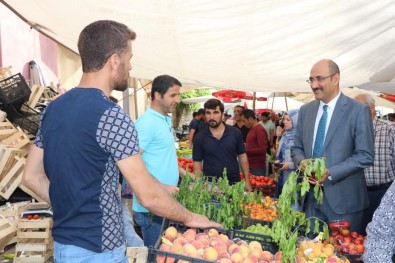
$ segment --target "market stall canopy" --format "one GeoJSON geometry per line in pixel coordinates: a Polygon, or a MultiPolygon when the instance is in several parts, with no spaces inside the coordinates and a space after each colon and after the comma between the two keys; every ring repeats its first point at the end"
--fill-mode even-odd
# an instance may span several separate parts
{"type": "Polygon", "coordinates": [[[27,21],[31,27],[47,35],[76,52],[79,32],[89,23],[101,19],[110,19],[125,23],[137,33],[137,38],[133,45],[132,74],[135,78],[152,79],[159,74],[167,74],[175,76],[183,82],[198,86],[206,86],[254,91],[310,91],[309,85],[305,82],[313,63],[322,58],[329,58],[337,62],[341,70],[341,87],[348,87],[370,82],[388,82],[395,78],[395,50],[392,43],[395,38],[395,0],[368,1],[350,1],[334,2],[329,0],[317,1],[304,0],[298,1],[254,0],[250,1],[234,0],[207,1],[195,0],[144,1],[136,0],[124,1],[120,0],[106,1],[86,0],[82,1],[72,0],[0,0],[27,21]]]}

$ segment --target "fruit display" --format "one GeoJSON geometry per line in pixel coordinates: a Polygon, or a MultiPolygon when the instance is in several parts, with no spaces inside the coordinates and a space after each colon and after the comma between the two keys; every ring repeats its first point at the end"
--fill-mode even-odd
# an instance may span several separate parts
{"type": "MultiPolygon", "coordinates": [[[[177,232],[176,228],[170,225],[164,232],[159,250],[169,252],[167,256],[161,255],[156,255],[156,263],[173,263],[178,257],[175,255],[182,255],[187,257],[201,259],[208,262],[227,263],[253,263],[276,262],[280,262],[281,253],[274,255],[271,252],[263,250],[261,244],[256,241],[248,242],[241,240],[232,240],[227,235],[219,233],[216,229],[211,229],[206,232],[198,233],[195,230],[189,229],[183,233],[177,232]]],[[[177,262],[191,262],[185,257],[177,262]]]]}
{"type": "Polygon", "coordinates": [[[299,242],[297,249],[297,257],[296,262],[301,263],[313,262],[316,263],[322,262],[323,263],[349,263],[349,260],[346,258],[342,258],[338,257],[335,253],[335,249],[333,245],[328,243],[326,244],[318,241],[316,242],[313,240],[305,240],[299,242]]]}
{"type": "Polygon", "coordinates": [[[277,206],[276,208],[277,201],[272,198],[268,196],[265,196],[262,200],[262,202],[249,203],[245,206],[247,206],[246,213],[243,215],[249,218],[265,221],[269,222],[273,222],[273,221],[277,216],[277,206]]]}
{"type": "Polygon", "coordinates": [[[191,173],[193,173],[194,170],[193,165],[193,160],[191,159],[180,157],[178,157],[178,166],[186,170],[191,173]]]}
{"type": "Polygon", "coordinates": [[[329,227],[331,231],[331,234],[329,238],[329,242],[333,244],[337,250],[341,253],[347,255],[362,255],[365,249],[364,245],[364,241],[365,237],[357,232],[350,232],[350,223],[345,220],[340,220],[338,221],[334,221],[329,224],[329,227]]]}

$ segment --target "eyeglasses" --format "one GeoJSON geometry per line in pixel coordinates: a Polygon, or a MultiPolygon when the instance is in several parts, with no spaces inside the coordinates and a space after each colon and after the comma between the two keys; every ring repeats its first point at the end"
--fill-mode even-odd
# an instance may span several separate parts
{"type": "Polygon", "coordinates": [[[333,74],[323,77],[322,76],[318,76],[314,78],[315,77],[311,77],[307,80],[305,81],[310,84],[314,82],[314,80],[318,80],[316,81],[321,82],[326,79],[335,75],[337,73],[333,73],[333,74]]]}

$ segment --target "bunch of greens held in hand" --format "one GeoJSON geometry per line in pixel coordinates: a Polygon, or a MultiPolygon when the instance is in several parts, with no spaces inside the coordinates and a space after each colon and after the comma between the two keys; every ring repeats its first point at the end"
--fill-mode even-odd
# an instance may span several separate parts
{"type": "MultiPolygon", "coordinates": [[[[313,220],[314,224],[314,228],[313,233],[319,235],[320,221],[323,225],[323,234],[321,235],[323,239],[327,239],[329,235],[329,232],[327,224],[318,218],[306,218],[304,213],[296,211],[292,208],[292,204],[296,203],[307,194],[312,186],[309,181],[314,181],[314,174],[315,176],[315,180],[319,181],[324,174],[326,168],[325,159],[321,158],[316,158],[314,159],[309,159],[303,173],[299,169],[291,173],[283,186],[282,193],[279,197],[277,208],[278,218],[274,221],[272,229],[272,236],[274,240],[279,246],[279,248],[282,252],[282,262],[295,262],[296,252],[296,247],[299,235],[308,235],[310,232],[310,225],[313,220]]],[[[318,203],[322,203],[323,195],[322,186],[317,183],[314,187],[314,196],[318,203]]]]}
{"type": "Polygon", "coordinates": [[[204,215],[213,220],[221,224],[226,229],[232,229],[242,224],[242,213],[248,213],[246,203],[252,202],[256,201],[254,195],[244,194],[245,186],[244,180],[233,185],[229,185],[225,169],[224,176],[219,178],[202,176],[194,179],[188,173],[182,180],[179,186],[179,192],[175,194],[175,198],[184,206],[192,212],[204,215]]]}

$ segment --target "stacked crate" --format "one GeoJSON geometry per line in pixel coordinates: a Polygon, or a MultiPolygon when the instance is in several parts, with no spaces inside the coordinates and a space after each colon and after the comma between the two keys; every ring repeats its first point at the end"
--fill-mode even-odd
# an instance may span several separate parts
{"type": "Polygon", "coordinates": [[[42,217],[38,219],[30,219],[23,218],[19,220],[17,230],[17,244],[15,250],[15,254],[14,263],[23,263],[34,262],[36,263],[45,262],[52,256],[53,252],[53,241],[51,233],[53,222],[52,218],[48,217],[42,217]]]}
{"type": "Polygon", "coordinates": [[[7,246],[14,237],[16,233],[16,229],[15,226],[10,223],[4,216],[0,215],[0,252],[1,254],[4,249],[6,245],[7,246]]]}

